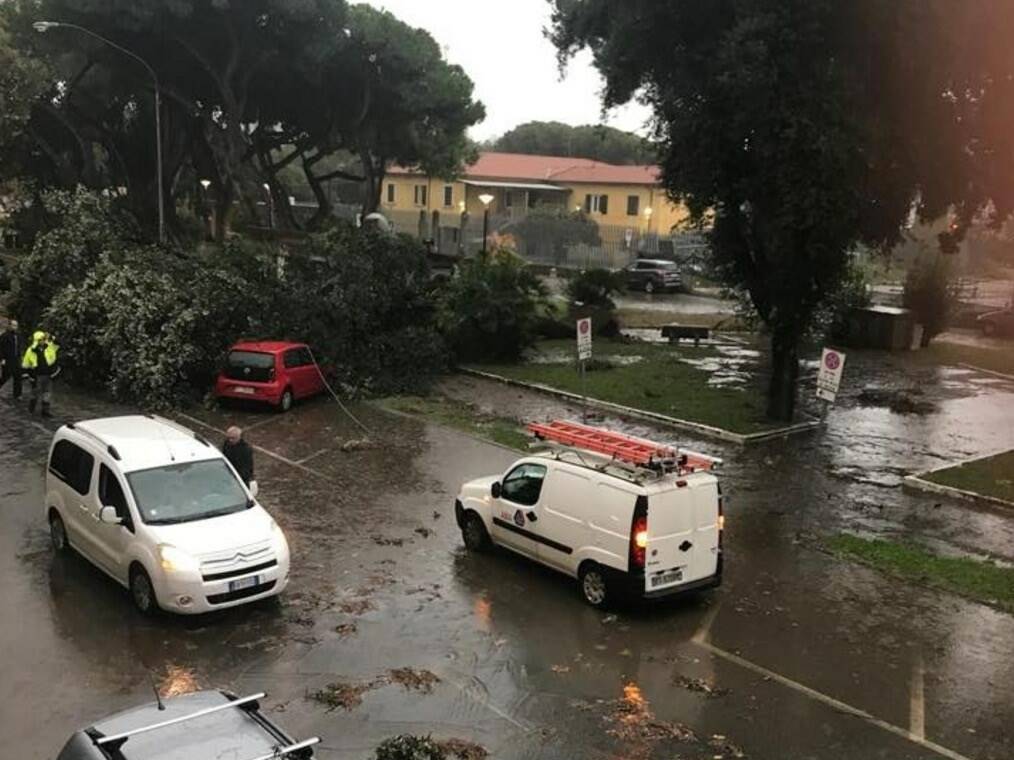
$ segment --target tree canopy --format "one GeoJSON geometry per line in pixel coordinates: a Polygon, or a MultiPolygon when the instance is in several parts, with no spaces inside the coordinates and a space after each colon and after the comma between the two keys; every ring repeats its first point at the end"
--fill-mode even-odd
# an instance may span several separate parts
{"type": "Polygon", "coordinates": [[[439,47],[426,32],[408,27],[390,14],[364,6],[347,6],[344,0],[9,0],[0,7],[0,62],[16,61],[20,67],[0,79],[4,100],[16,97],[20,108],[0,116],[0,150],[31,159],[5,165],[0,172],[28,174],[44,187],[71,187],[77,184],[121,193],[141,221],[152,224],[155,179],[153,79],[139,62],[81,31],[57,26],[40,35],[31,28],[36,20],[78,25],[144,58],[157,76],[162,94],[163,155],[170,227],[175,224],[176,199],[199,196],[198,179],[207,179],[223,220],[239,201],[262,200],[264,183],[280,201],[287,197],[282,169],[297,164],[322,202],[318,222],[328,215],[327,197],[317,192],[323,179],[344,174],[365,183],[365,210],[373,210],[379,197],[379,180],[389,162],[417,163],[438,174],[453,175],[471,155],[465,132],[485,115],[465,72],[443,60],[439,47]],[[43,88],[30,89],[39,77],[25,61],[36,61],[52,71],[43,88]]]}
{"type": "Polygon", "coordinates": [[[588,47],[606,80],[606,107],[637,97],[652,108],[665,189],[689,208],[692,220],[708,230],[715,264],[728,283],[745,291],[771,335],[772,357],[769,415],[791,419],[795,401],[799,345],[822,302],[839,288],[847,271],[847,252],[859,242],[882,247],[898,242],[913,210],[924,221],[952,212],[955,220],[939,241],[948,251],[976,217],[998,224],[1010,214],[1014,198],[1014,50],[1004,32],[1014,27],[1014,6],[1001,0],[957,4],[948,0],[690,0],[630,0],[621,4],[604,0],[553,0],[553,37],[562,58],[588,47]]]}
{"type": "Polygon", "coordinates": [[[558,122],[533,121],[517,126],[492,142],[491,149],[503,152],[586,158],[613,164],[630,165],[652,164],[656,159],[653,146],[645,139],[635,134],[603,125],[573,126],[558,122]]]}

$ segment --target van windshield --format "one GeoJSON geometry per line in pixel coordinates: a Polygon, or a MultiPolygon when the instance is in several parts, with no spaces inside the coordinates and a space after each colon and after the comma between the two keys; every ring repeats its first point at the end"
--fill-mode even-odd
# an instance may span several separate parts
{"type": "Polygon", "coordinates": [[[216,459],[167,466],[130,473],[127,477],[142,519],[147,524],[173,524],[205,519],[241,511],[253,504],[224,460],[216,459]]]}

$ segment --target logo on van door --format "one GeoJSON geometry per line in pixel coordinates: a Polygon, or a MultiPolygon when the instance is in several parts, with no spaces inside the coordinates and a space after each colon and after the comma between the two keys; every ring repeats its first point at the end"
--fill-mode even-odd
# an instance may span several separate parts
{"type": "Polygon", "coordinates": [[[525,525],[525,518],[524,514],[521,510],[517,510],[514,515],[513,521],[517,526],[522,527],[525,525]]]}

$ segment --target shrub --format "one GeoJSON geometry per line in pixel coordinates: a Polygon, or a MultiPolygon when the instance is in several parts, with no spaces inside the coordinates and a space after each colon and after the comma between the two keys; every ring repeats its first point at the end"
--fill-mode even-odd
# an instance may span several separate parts
{"type": "Polygon", "coordinates": [[[545,260],[551,255],[554,262],[561,264],[566,260],[566,247],[579,244],[594,246],[602,245],[597,224],[581,211],[565,212],[554,209],[535,209],[512,227],[512,231],[524,242],[526,254],[531,258],[538,258],[545,260]]]}
{"type": "Polygon", "coordinates": [[[408,735],[400,735],[385,740],[377,748],[375,752],[375,760],[445,760],[446,752],[442,746],[431,738],[408,735]]]}
{"type": "Polygon", "coordinates": [[[865,269],[853,260],[848,266],[838,289],[830,294],[815,317],[812,333],[815,337],[827,338],[840,343],[847,341],[849,328],[849,317],[853,310],[868,307],[871,301],[871,286],[865,269]]]}
{"type": "Polygon", "coordinates": [[[515,361],[535,342],[540,309],[546,304],[547,292],[540,280],[524,262],[511,252],[501,250],[462,263],[458,275],[448,284],[443,296],[441,314],[441,326],[458,360],[482,360],[489,359],[515,361]]]}
{"type": "Polygon", "coordinates": [[[922,255],[908,272],[903,290],[903,306],[913,311],[917,322],[923,325],[922,347],[926,347],[934,337],[945,330],[958,304],[959,286],[953,279],[950,265],[940,254],[922,255]]]}
{"type": "Polygon", "coordinates": [[[565,291],[572,302],[579,302],[587,306],[601,309],[614,310],[616,306],[611,296],[622,292],[625,288],[625,283],[622,273],[612,271],[602,268],[594,268],[583,271],[568,281],[565,291]]]}

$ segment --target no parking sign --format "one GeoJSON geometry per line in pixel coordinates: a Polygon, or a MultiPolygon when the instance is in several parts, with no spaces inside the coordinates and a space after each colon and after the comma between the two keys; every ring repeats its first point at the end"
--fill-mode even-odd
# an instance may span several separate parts
{"type": "Polygon", "coordinates": [[[845,360],[845,354],[825,347],[822,354],[817,378],[816,393],[818,398],[833,403],[836,399],[842,377],[845,360]]]}
{"type": "Polygon", "coordinates": [[[592,354],[592,322],[591,318],[585,318],[577,321],[577,342],[578,360],[583,361],[591,358],[592,354]]]}

